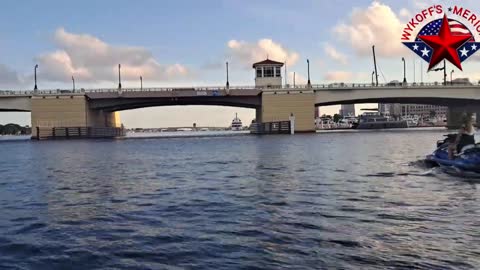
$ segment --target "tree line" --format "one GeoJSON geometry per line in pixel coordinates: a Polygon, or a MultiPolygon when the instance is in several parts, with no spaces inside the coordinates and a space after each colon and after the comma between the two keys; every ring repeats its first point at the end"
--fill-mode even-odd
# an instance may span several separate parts
{"type": "Polygon", "coordinates": [[[27,126],[23,127],[17,124],[10,123],[5,125],[0,125],[0,135],[23,135],[30,134],[31,132],[31,128],[27,126]]]}

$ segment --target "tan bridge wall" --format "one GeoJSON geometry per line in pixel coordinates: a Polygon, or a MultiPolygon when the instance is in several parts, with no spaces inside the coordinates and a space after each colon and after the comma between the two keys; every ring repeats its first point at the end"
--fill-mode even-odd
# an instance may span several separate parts
{"type": "Polygon", "coordinates": [[[315,108],[315,94],[311,91],[290,91],[290,94],[285,91],[279,91],[277,92],[273,91],[266,91],[262,93],[262,109],[261,114],[257,112],[257,116],[260,116],[262,122],[288,121],[291,114],[295,115],[295,132],[314,132],[315,130],[314,120],[315,108]]]}
{"type": "Polygon", "coordinates": [[[19,96],[15,97],[1,97],[0,100],[0,111],[23,111],[27,112],[31,110],[31,100],[29,96],[23,96],[17,97],[19,96]]]}
{"type": "Polygon", "coordinates": [[[119,118],[119,114],[116,112],[104,112],[100,110],[93,110],[89,109],[88,101],[85,96],[33,96],[31,100],[31,115],[32,137],[36,137],[36,127],[120,127],[119,118]]]}

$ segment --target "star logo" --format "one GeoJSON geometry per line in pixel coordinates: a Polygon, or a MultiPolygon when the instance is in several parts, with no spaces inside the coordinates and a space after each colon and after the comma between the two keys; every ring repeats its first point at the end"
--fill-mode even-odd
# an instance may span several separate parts
{"type": "MultiPolygon", "coordinates": [[[[414,30],[414,21],[405,28],[402,36],[403,44],[429,64],[428,70],[430,71],[435,68],[438,64],[446,60],[452,64],[460,70],[462,70],[462,63],[478,51],[480,42],[476,42],[475,37],[467,26],[460,21],[449,17],[445,14],[440,6],[438,15],[443,14],[443,18],[439,19],[433,19],[425,24],[420,30],[414,30]],[[410,33],[414,31],[417,33],[416,36],[410,33]]],[[[454,9],[448,8],[452,16],[458,15],[458,8],[456,5],[454,9]]]]}
{"type": "MultiPolygon", "coordinates": [[[[469,40],[472,36],[471,34],[453,35],[451,31],[447,16],[445,14],[440,28],[438,35],[422,35],[417,37],[419,38],[433,49],[433,54],[430,61],[429,66],[429,70],[445,59],[449,61],[462,71],[460,58],[457,51],[465,42],[469,40]]],[[[464,56],[467,56],[466,52],[464,56]]]]}

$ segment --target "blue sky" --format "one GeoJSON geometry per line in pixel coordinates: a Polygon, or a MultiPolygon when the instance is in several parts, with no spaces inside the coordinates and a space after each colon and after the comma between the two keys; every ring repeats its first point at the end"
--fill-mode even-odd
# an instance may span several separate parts
{"type": "MultiPolygon", "coordinates": [[[[138,87],[138,73],[143,75],[145,86],[224,85],[224,62],[230,61],[230,85],[252,85],[254,73],[250,66],[251,62],[266,55],[290,60],[288,71],[297,73],[297,82],[306,76],[306,59],[310,58],[312,83],[349,82],[369,82],[372,68],[371,54],[367,51],[373,41],[379,50],[378,62],[381,71],[380,82],[402,79],[402,56],[406,57],[409,68],[408,80],[413,81],[412,65],[414,60],[417,67],[416,80],[420,78],[420,59],[400,45],[401,26],[413,15],[421,11],[422,6],[437,3],[449,6],[449,2],[417,1],[313,1],[309,0],[289,1],[285,0],[245,1],[127,1],[4,1],[0,10],[0,89],[32,89],[33,66],[39,62],[39,85],[41,89],[71,88],[70,73],[76,77],[77,87],[115,87],[114,61],[125,65],[123,87],[138,87]],[[375,31],[375,37],[362,43],[354,39],[350,35],[361,23],[375,31]],[[105,49],[105,53],[97,58],[100,48],[105,49]]],[[[188,107],[151,108],[122,112],[122,118],[126,126],[183,126],[196,122],[200,125],[227,126],[237,111],[246,124],[254,117],[254,110],[233,108],[196,106],[188,107]]],[[[29,113],[0,113],[0,123],[13,122],[29,124],[29,113]]],[[[464,62],[464,76],[478,80],[478,59],[464,62]]],[[[442,75],[424,72],[424,81],[440,81],[442,75]]],[[[455,4],[474,8],[473,1],[466,0],[455,4]]],[[[333,113],[338,107],[321,108],[322,112],[333,113]]],[[[460,76],[460,71],[456,70],[454,74],[460,76]]]]}

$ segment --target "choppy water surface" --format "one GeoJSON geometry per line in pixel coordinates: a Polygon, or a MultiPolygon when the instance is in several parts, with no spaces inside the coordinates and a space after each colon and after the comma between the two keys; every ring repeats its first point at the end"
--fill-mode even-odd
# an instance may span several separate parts
{"type": "Polygon", "coordinates": [[[480,191],[476,182],[443,175],[419,176],[427,169],[409,165],[433,150],[434,143],[444,131],[410,131],[395,131],[317,134],[288,136],[253,136],[80,141],[0,142],[0,269],[305,269],[474,269],[480,267],[480,191]]]}

